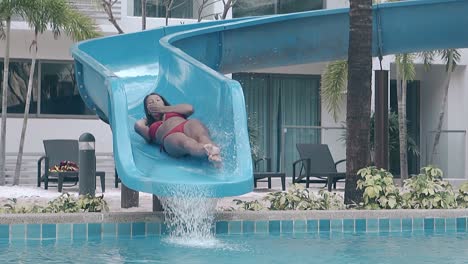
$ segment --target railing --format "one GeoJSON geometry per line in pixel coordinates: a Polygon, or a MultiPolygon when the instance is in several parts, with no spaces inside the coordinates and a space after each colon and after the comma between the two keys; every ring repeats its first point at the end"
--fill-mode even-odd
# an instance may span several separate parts
{"type": "MultiPolygon", "coordinates": [[[[346,131],[344,127],[334,127],[312,126],[293,126],[287,125],[282,127],[280,161],[280,170],[286,172],[287,177],[292,175],[292,163],[300,158],[296,147],[296,143],[306,143],[327,144],[335,161],[345,159],[346,155],[345,132],[346,131]]],[[[345,171],[345,165],[343,162],[338,168],[339,171],[345,171]]]]}
{"type": "MultiPolygon", "coordinates": [[[[101,21],[108,21],[108,16],[103,9],[101,4],[101,0],[68,0],[75,8],[84,14],[94,19],[101,21]]],[[[112,6],[113,15],[116,20],[121,20],[121,0],[117,0],[117,2],[112,6]]],[[[23,21],[23,17],[16,15],[12,17],[12,21],[23,21]]]]}
{"type": "Polygon", "coordinates": [[[435,142],[436,131],[429,131],[426,135],[426,140],[424,153],[425,155],[425,165],[433,164],[443,170],[444,174],[444,178],[457,179],[462,179],[466,178],[466,167],[465,163],[466,157],[466,130],[441,130],[439,143],[433,156],[434,140],[435,142]]]}
{"type": "MultiPolygon", "coordinates": [[[[20,177],[20,185],[36,185],[37,181],[37,162],[39,158],[46,154],[42,153],[34,153],[24,153],[23,156],[20,177]]],[[[106,171],[106,186],[114,186],[115,165],[114,164],[113,153],[96,153],[96,170],[102,171],[106,171]]],[[[16,166],[17,153],[6,153],[6,184],[12,184],[16,166]]],[[[41,171],[44,171],[44,167],[42,163],[41,171]]]]}

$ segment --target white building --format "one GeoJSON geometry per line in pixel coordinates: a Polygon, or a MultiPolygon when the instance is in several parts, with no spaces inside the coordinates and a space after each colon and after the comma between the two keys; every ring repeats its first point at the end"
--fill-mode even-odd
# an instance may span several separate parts
{"type": "MultiPolygon", "coordinates": [[[[243,84],[249,114],[255,113],[255,120],[260,125],[261,145],[265,155],[272,157],[274,168],[280,166],[282,170],[290,171],[290,164],[297,156],[292,139],[305,138],[311,141],[329,144],[336,161],[344,157],[344,143],[339,140],[343,134],[341,127],[345,118],[345,112],[341,113],[337,121],[332,119],[320,97],[320,77],[326,63],[319,63],[258,70],[254,73],[235,73],[231,76],[243,84]],[[277,101],[284,93],[293,98],[292,102],[277,101]],[[311,115],[299,117],[290,113],[305,112],[311,115]],[[284,148],[284,154],[280,154],[279,148],[284,148]],[[303,105],[299,109],[291,106],[303,105]],[[277,109],[281,105],[281,114],[277,109]]],[[[47,32],[39,37],[38,66],[24,152],[26,153],[23,183],[33,183],[36,172],[35,162],[44,151],[42,143],[43,139],[77,139],[83,132],[90,132],[95,136],[98,159],[103,160],[97,165],[106,167],[109,185],[113,178],[112,162],[104,156],[112,156],[112,135],[109,126],[96,118],[84,105],[73,83],[72,57],[69,50],[73,42],[64,35],[55,41],[51,33],[47,32]]],[[[416,79],[408,88],[408,107],[409,131],[419,146],[420,156],[411,159],[410,166],[413,173],[426,164],[432,147],[433,131],[436,127],[443,97],[443,85],[447,77],[443,63],[438,61],[427,73],[422,64],[418,62],[416,79]]],[[[466,163],[468,157],[466,137],[467,121],[462,117],[468,115],[464,102],[468,101],[468,72],[466,66],[468,62],[468,50],[462,50],[462,60],[453,74],[450,86],[448,103],[439,152],[436,159],[439,166],[445,170],[447,177],[456,181],[468,179],[466,163]]],[[[9,175],[14,167],[19,144],[30,57],[29,46],[34,34],[23,21],[14,21],[12,25],[9,100],[6,147],[9,175]]],[[[347,0],[316,0],[312,1],[294,0],[283,1],[275,0],[242,0],[228,13],[228,17],[282,13],[310,10],[314,9],[348,7],[347,0]]],[[[119,0],[114,7],[114,15],[125,33],[141,30],[141,0],[119,0]]],[[[176,0],[168,25],[197,22],[199,6],[196,0],[176,0]]],[[[70,0],[82,11],[95,18],[104,35],[117,34],[116,30],[92,0],[70,0]]],[[[165,9],[162,0],[147,0],[147,29],[165,25],[165,9]]],[[[203,9],[201,17],[212,18],[214,14],[222,12],[223,7],[220,1],[203,9]]],[[[393,57],[386,56],[383,66],[391,72],[391,80],[395,79],[393,57]]],[[[5,43],[3,39],[0,43],[0,52],[4,50],[5,43]]],[[[393,96],[393,87],[388,96],[393,96]]],[[[375,69],[379,68],[376,59],[375,69]]],[[[392,98],[390,105],[395,106],[392,98]]]]}

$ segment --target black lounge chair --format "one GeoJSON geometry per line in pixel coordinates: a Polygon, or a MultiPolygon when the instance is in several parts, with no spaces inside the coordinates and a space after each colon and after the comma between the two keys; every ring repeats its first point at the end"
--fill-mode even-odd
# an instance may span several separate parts
{"type": "Polygon", "coordinates": [[[309,183],[325,183],[328,187],[328,191],[331,192],[332,184],[335,190],[336,188],[336,183],[338,180],[346,178],[346,172],[337,172],[336,165],[346,161],[343,159],[335,163],[327,144],[297,144],[296,146],[301,158],[293,163],[293,183],[306,183],[306,188],[309,188],[309,183]],[[300,166],[300,170],[296,167],[300,166]]]}
{"type": "MultiPolygon", "coordinates": [[[[37,186],[40,187],[42,181],[46,190],[49,186],[49,182],[57,182],[58,192],[62,192],[62,187],[69,187],[77,185],[79,178],[79,171],[54,172],[50,172],[49,168],[59,164],[63,161],[70,161],[76,163],[79,167],[79,153],[78,140],[43,140],[45,152],[45,156],[42,156],[38,161],[37,186]],[[44,160],[44,174],[41,173],[41,164],[44,160]],[[71,182],[71,185],[64,185],[64,182],[71,182]]],[[[96,171],[96,176],[100,177],[102,192],[105,192],[105,171],[96,171]]]]}
{"type": "Polygon", "coordinates": [[[271,159],[269,158],[261,158],[254,161],[254,171],[255,169],[254,176],[254,185],[255,189],[257,186],[257,182],[261,179],[267,178],[268,184],[268,189],[271,189],[271,178],[281,178],[282,188],[283,192],[286,189],[285,184],[285,173],[283,172],[272,172],[271,169],[271,159]],[[262,172],[259,172],[259,166],[262,161],[266,161],[266,171],[262,172]]]}

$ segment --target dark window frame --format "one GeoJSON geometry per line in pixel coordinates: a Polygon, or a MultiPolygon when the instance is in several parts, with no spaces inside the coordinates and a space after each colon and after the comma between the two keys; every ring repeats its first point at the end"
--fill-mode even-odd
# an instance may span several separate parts
{"type": "MultiPolygon", "coordinates": [[[[52,60],[42,59],[40,60],[36,60],[36,64],[38,83],[37,91],[38,95],[37,104],[37,108],[35,113],[30,113],[28,118],[33,119],[76,119],[97,120],[99,119],[96,114],[84,115],[80,115],[72,114],[74,115],[58,114],[47,114],[41,113],[42,89],[42,63],[57,64],[72,64],[74,68],[74,61],[68,60],[52,60]]],[[[9,63],[22,62],[30,62],[30,59],[18,58],[11,58],[9,63]]],[[[24,113],[7,113],[7,117],[14,118],[20,118],[24,117],[24,113]]],[[[0,62],[4,62],[3,57],[0,62]]],[[[1,111],[0,114],[1,117],[1,111]]]]}

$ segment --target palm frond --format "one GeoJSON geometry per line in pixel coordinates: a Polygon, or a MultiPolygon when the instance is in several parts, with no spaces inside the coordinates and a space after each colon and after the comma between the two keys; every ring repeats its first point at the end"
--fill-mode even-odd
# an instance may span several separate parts
{"type": "Polygon", "coordinates": [[[101,34],[98,29],[97,26],[92,19],[73,9],[69,9],[67,13],[68,20],[64,27],[65,30],[70,37],[75,41],[79,41],[87,39],[94,38],[101,36],[101,34]]]}
{"type": "Polygon", "coordinates": [[[0,39],[4,39],[6,38],[5,25],[3,20],[0,20],[0,39]]]}
{"type": "Polygon", "coordinates": [[[449,66],[450,60],[449,56],[452,56],[451,60],[452,62],[452,72],[460,61],[461,57],[461,56],[460,52],[456,49],[447,49],[445,50],[440,50],[439,53],[442,58],[446,63],[446,71],[449,71],[449,66]]]}
{"type": "Polygon", "coordinates": [[[406,80],[412,80],[415,78],[416,74],[414,62],[415,56],[415,54],[397,54],[395,58],[395,62],[400,65],[399,70],[399,74],[406,80]]]}
{"type": "Polygon", "coordinates": [[[325,100],[327,107],[328,112],[333,114],[335,121],[337,120],[337,116],[341,110],[341,100],[345,91],[346,91],[347,80],[348,64],[346,60],[341,61],[337,61],[330,63],[326,66],[325,71],[322,77],[321,86],[321,97],[325,100]]]}
{"type": "Polygon", "coordinates": [[[418,53],[418,56],[422,58],[423,59],[424,67],[425,71],[429,71],[435,59],[435,56],[437,56],[438,51],[426,51],[418,53]]]}

